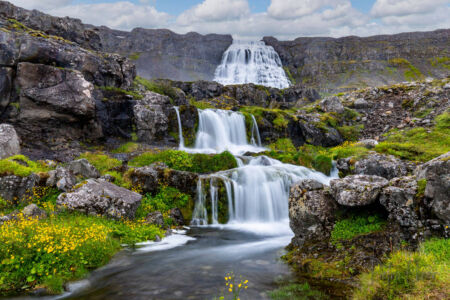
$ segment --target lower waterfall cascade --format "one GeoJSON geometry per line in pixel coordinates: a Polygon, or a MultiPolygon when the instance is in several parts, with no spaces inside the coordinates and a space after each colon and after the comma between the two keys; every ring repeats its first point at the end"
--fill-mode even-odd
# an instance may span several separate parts
{"type": "Polygon", "coordinates": [[[265,45],[263,41],[252,42],[234,41],[224,53],[221,64],[216,68],[215,75],[213,80],[225,85],[250,83],[283,89],[290,86],[290,82],[283,68],[281,60],[278,54],[272,46],[265,45]]]}
{"type": "Polygon", "coordinates": [[[266,228],[271,227],[275,232],[288,230],[289,217],[288,212],[288,205],[289,191],[291,184],[302,179],[314,179],[324,184],[328,184],[331,179],[337,177],[336,169],[330,177],[302,166],[286,164],[263,155],[257,156],[242,156],[247,152],[261,152],[267,149],[261,147],[258,126],[254,117],[251,130],[252,136],[250,144],[247,140],[247,135],[245,125],[245,117],[238,112],[214,109],[198,110],[199,125],[194,148],[186,148],[183,143],[181,118],[178,119],[180,138],[180,149],[190,152],[199,153],[219,153],[227,150],[234,155],[238,163],[238,168],[200,176],[197,186],[197,197],[191,223],[193,225],[219,224],[219,214],[218,209],[220,200],[225,201],[228,214],[227,225],[266,228]],[[220,199],[219,188],[220,183],[224,188],[227,199],[220,199]],[[208,191],[204,186],[209,186],[208,191]]]}

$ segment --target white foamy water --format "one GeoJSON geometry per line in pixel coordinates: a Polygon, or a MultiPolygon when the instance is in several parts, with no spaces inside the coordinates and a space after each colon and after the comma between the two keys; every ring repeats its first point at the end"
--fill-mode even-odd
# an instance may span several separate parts
{"type": "Polygon", "coordinates": [[[233,44],[227,49],[223,55],[221,64],[216,68],[214,80],[215,81],[225,85],[251,83],[283,89],[289,87],[290,83],[282,67],[282,63],[278,54],[272,46],[265,45],[264,41],[252,42],[233,41],[233,44]]]}

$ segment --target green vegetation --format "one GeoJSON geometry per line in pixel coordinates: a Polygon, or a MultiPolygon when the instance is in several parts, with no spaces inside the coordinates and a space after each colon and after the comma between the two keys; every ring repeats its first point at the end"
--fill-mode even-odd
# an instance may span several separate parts
{"type": "Polygon", "coordinates": [[[431,59],[430,60],[430,64],[434,67],[442,67],[448,69],[450,69],[450,58],[448,57],[435,57],[431,59]]]}
{"type": "Polygon", "coordinates": [[[289,121],[285,119],[286,118],[282,115],[277,115],[277,116],[273,121],[273,125],[274,123],[275,128],[280,129],[286,129],[289,123],[289,121]]]}
{"type": "Polygon", "coordinates": [[[146,152],[132,159],[129,163],[130,166],[137,167],[146,166],[156,162],[160,162],[164,163],[169,167],[173,169],[198,173],[210,173],[235,168],[237,167],[237,163],[233,155],[226,151],[220,154],[213,155],[201,154],[192,154],[178,150],[167,150],[159,152],[146,152]]]}
{"type": "Polygon", "coordinates": [[[403,250],[396,251],[381,265],[375,267],[373,271],[360,275],[360,287],[355,291],[353,299],[357,300],[362,299],[447,299],[450,293],[449,289],[450,277],[450,239],[432,239],[423,243],[417,252],[410,252],[403,250]]]}
{"type": "MultiPolygon", "coordinates": [[[[61,37],[47,34],[42,31],[32,29],[15,19],[10,18],[12,19],[8,19],[8,21],[7,28],[14,31],[24,32],[34,37],[49,39],[51,39],[71,44],[73,43],[61,37]]],[[[4,30],[8,30],[5,27],[4,30]]]]}
{"type": "MultiPolygon", "coordinates": [[[[119,88],[111,86],[98,86],[96,87],[104,91],[118,94],[123,95],[128,95],[132,96],[135,100],[142,100],[143,98],[144,97],[140,94],[134,91],[126,90],[119,88]]],[[[106,99],[108,98],[103,98],[106,99]]]]}
{"type": "Polygon", "coordinates": [[[406,80],[411,81],[422,79],[424,77],[422,73],[414,66],[407,60],[402,58],[395,58],[389,60],[388,63],[393,66],[397,67],[401,67],[405,69],[404,74],[406,80]]]}
{"type": "Polygon", "coordinates": [[[112,151],[112,153],[131,153],[136,152],[139,148],[139,144],[135,142],[129,142],[125,143],[120,146],[112,151]]]}
{"type": "Polygon", "coordinates": [[[422,179],[417,181],[417,190],[416,197],[419,198],[419,199],[424,197],[426,187],[427,183],[427,181],[426,179],[422,179]]]}
{"type": "Polygon", "coordinates": [[[334,244],[341,240],[348,240],[360,235],[367,234],[372,232],[379,231],[383,229],[386,223],[387,222],[378,215],[362,216],[358,216],[356,215],[336,222],[333,229],[331,233],[331,240],[334,244]]]}
{"type": "Polygon", "coordinates": [[[293,144],[291,139],[287,138],[280,138],[282,139],[278,139],[276,142],[269,145],[269,148],[273,150],[274,151],[280,151],[289,153],[294,152],[296,152],[296,148],[293,144]]]}
{"type": "Polygon", "coordinates": [[[122,162],[117,159],[109,157],[108,155],[102,152],[86,152],[82,154],[81,154],[79,158],[80,159],[85,159],[89,161],[94,167],[98,169],[101,174],[104,175],[107,171],[111,171],[113,169],[121,166],[122,162]]]}
{"type": "Polygon", "coordinates": [[[47,287],[52,293],[60,293],[64,282],[84,277],[88,271],[106,264],[113,255],[121,249],[121,244],[127,244],[131,246],[138,242],[155,239],[156,234],[162,236],[163,232],[155,226],[137,223],[115,221],[93,216],[61,213],[42,220],[21,218],[16,221],[8,221],[0,227],[0,259],[2,266],[0,273],[0,295],[9,295],[26,292],[36,287],[47,287]]]}
{"type": "Polygon", "coordinates": [[[214,105],[207,101],[196,101],[195,98],[190,98],[190,105],[194,106],[198,109],[202,109],[200,110],[207,109],[214,109],[215,107],[214,105]]]}
{"type": "Polygon", "coordinates": [[[345,126],[337,127],[337,129],[341,136],[347,141],[358,141],[361,132],[364,128],[364,125],[356,125],[352,126],[345,126]]]}
{"type": "Polygon", "coordinates": [[[138,76],[135,79],[135,85],[140,85],[144,87],[149,91],[151,91],[159,94],[168,96],[169,98],[173,99],[177,98],[177,93],[175,89],[167,82],[160,82],[150,81],[142,77],[138,76]]]}
{"type": "Polygon", "coordinates": [[[166,225],[172,225],[171,222],[172,221],[169,216],[169,211],[173,208],[177,208],[182,209],[187,208],[191,201],[191,197],[188,195],[181,192],[177,189],[172,187],[162,186],[159,191],[155,196],[151,196],[150,194],[146,194],[143,198],[140,206],[136,212],[136,219],[144,219],[150,213],[155,211],[159,211],[163,214],[164,220],[166,225]]]}
{"type": "Polygon", "coordinates": [[[318,291],[312,289],[308,283],[302,284],[290,284],[270,292],[269,294],[271,299],[276,300],[308,300],[312,299],[316,300],[327,299],[326,295],[318,291]]]}
{"type": "Polygon", "coordinates": [[[290,81],[292,85],[295,85],[296,84],[296,80],[295,79],[292,75],[288,67],[287,66],[283,66],[283,68],[290,81]]]}
{"type": "Polygon", "coordinates": [[[445,112],[435,119],[436,124],[433,128],[429,129],[418,127],[411,129],[402,131],[394,130],[389,133],[386,139],[375,147],[376,152],[391,154],[407,160],[425,162],[450,151],[450,112],[445,112]]]}
{"type": "Polygon", "coordinates": [[[139,59],[142,53],[138,52],[134,52],[136,53],[131,53],[133,54],[129,55],[129,59],[135,61],[139,59]]]}
{"type": "Polygon", "coordinates": [[[33,161],[29,160],[26,156],[22,155],[16,155],[0,160],[0,175],[4,176],[5,175],[14,175],[22,177],[26,177],[34,173],[47,172],[52,169],[48,166],[47,166],[45,162],[39,161],[33,161]]]}

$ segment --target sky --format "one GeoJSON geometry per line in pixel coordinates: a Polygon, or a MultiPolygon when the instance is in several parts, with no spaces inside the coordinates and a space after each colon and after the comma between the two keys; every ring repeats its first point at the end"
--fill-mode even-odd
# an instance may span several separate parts
{"type": "Polygon", "coordinates": [[[14,4],[29,9],[37,9],[52,15],[73,17],[81,19],[85,23],[96,25],[104,25],[115,29],[130,30],[137,27],[150,28],[167,28],[179,33],[186,33],[192,31],[203,33],[232,34],[235,39],[258,40],[265,36],[273,36],[281,40],[289,40],[305,36],[325,36],[338,37],[352,35],[365,36],[413,31],[424,31],[445,28],[450,28],[450,0],[8,0],[14,4]]]}

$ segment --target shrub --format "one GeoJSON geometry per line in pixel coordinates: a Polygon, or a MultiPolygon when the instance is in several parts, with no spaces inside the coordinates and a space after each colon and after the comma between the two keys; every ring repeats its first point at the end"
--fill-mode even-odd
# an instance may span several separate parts
{"type": "Polygon", "coordinates": [[[5,295],[20,293],[32,289],[37,286],[48,286],[54,293],[62,292],[62,282],[83,277],[88,271],[103,265],[120,249],[123,243],[132,245],[138,242],[154,239],[157,234],[162,235],[161,231],[156,226],[135,223],[114,221],[92,216],[61,213],[42,220],[19,218],[19,220],[8,221],[0,227],[0,260],[2,264],[0,271],[0,294],[5,295]]]}
{"type": "Polygon", "coordinates": [[[26,177],[34,173],[46,172],[51,170],[51,168],[41,161],[33,161],[29,160],[26,156],[22,155],[16,155],[0,160],[0,175],[14,175],[22,177],[26,177]]]}
{"type": "Polygon", "coordinates": [[[377,215],[371,216],[352,216],[349,218],[341,220],[336,222],[333,229],[331,233],[331,238],[332,242],[336,243],[340,240],[346,240],[351,239],[356,236],[373,232],[378,231],[383,229],[386,223],[387,222],[377,215]]]}

